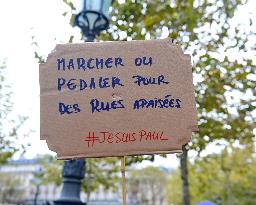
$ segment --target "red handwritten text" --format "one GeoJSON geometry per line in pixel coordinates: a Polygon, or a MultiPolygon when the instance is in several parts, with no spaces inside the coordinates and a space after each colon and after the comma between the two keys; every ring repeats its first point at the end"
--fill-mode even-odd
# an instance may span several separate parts
{"type": "Polygon", "coordinates": [[[165,141],[169,139],[165,136],[163,131],[151,131],[141,130],[137,132],[115,132],[115,133],[107,131],[97,132],[97,133],[93,131],[88,133],[84,140],[85,141],[87,142],[87,147],[90,148],[94,147],[97,144],[110,144],[131,143],[137,142],[154,141],[165,141]]]}

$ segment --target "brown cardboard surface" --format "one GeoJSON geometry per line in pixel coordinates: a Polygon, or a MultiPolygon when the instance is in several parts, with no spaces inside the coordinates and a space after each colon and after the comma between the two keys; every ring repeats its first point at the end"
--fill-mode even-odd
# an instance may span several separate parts
{"type": "Polygon", "coordinates": [[[192,132],[197,130],[197,125],[194,90],[192,80],[192,72],[190,56],[184,54],[179,46],[172,44],[169,39],[160,40],[117,42],[90,43],[57,45],[54,51],[49,55],[46,63],[40,65],[40,135],[42,140],[47,140],[48,148],[57,153],[58,159],[69,159],[87,157],[95,157],[116,156],[179,152],[182,145],[190,140],[192,132]],[[100,105],[103,101],[105,110],[107,101],[112,108],[108,112],[95,105],[96,100],[92,103],[92,99],[98,99],[100,105]],[[139,78],[132,76],[151,77],[151,85],[145,79],[140,81],[140,86],[134,81],[139,78]],[[136,62],[143,62],[144,56],[146,65],[151,57],[152,62],[147,65],[135,66],[135,59],[140,58],[136,62]],[[109,68],[111,61],[107,58],[112,58],[114,66],[108,69],[105,63],[102,69],[100,63],[102,58],[109,68]],[[67,113],[61,114],[63,104],[70,106],[67,113]],[[65,59],[65,71],[62,63],[58,70],[58,59],[65,59]],[[140,109],[134,109],[135,100],[139,100],[140,109]],[[81,66],[83,62],[82,57],[86,63],[78,69],[78,60],[81,66]],[[93,113],[91,103],[96,106],[93,113]],[[100,78],[101,88],[98,86],[100,78]],[[141,103],[145,102],[143,109],[141,103]],[[116,58],[117,68],[114,63],[116,58]],[[91,82],[93,77],[95,84],[91,82]],[[74,82],[78,85],[74,88],[74,82]],[[96,57],[98,64],[98,69],[96,63],[96,57]],[[59,90],[58,87],[58,77],[59,79],[59,90]],[[60,103],[63,103],[60,110],[60,103]],[[80,78],[82,83],[80,88],[80,78]],[[86,89],[84,81],[87,85],[86,89]]]}

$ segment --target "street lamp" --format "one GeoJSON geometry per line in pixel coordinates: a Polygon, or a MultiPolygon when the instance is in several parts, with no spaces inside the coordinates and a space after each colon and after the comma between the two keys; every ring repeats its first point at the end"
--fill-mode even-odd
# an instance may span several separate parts
{"type": "MultiPolygon", "coordinates": [[[[100,34],[100,32],[108,28],[109,24],[109,9],[114,0],[82,0],[82,10],[76,15],[75,20],[75,25],[79,27],[86,38],[86,42],[93,42],[96,36],[100,34]]],[[[84,177],[85,167],[86,163],[85,160],[79,159],[81,160],[69,160],[64,162],[64,166],[62,174],[63,181],[63,185],[60,198],[54,201],[54,205],[86,205],[80,200],[80,195],[81,183],[84,177]]]]}
{"type": "Polygon", "coordinates": [[[95,37],[102,31],[107,29],[109,25],[109,19],[108,21],[109,15],[109,9],[111,5],[113,2],[113,0],[83,0],[82,9],[76,16],[75,19],[75,26],[78,26],[81,30],[83,34],[87,39],[87,41],[94,41],[95,37]]]}

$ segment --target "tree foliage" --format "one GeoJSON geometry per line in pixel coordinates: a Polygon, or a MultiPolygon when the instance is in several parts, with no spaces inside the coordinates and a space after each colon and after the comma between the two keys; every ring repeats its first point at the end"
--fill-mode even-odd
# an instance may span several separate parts
{"type": "Polygon", "coordinates": [[[91,193],[96,191],[101,187],[102,187],[106,190],[112,189],[115,193],[118,189],[118,185],[119,177],[118,173],[120,169],[117,158],[106,158],[104,159],[98,158],[96,159],[86,159],[86,165],[85,180],[83,181],[82,188],[85,193],[86,193],[88,202],[90,199],[90,195],[91,193]]]}
{"type": "Polygon", "coordinates": [[[42,184],[49,184],[53,183],[57,185],[58,186],[60,186],[62,182],[61,174],[63,163],[64,165],[63,161],[57,160],[52,156],[50,155],[39,155],[41,156],[37,156],[38,161],[42,166],[42,172],[39,177],[42,182],[42,184]]]}
{"type": "MultiPolygon", "coordinates": [[[[190,172],[189,175],[191,199],[193,205],[201,201],[210,200],[218,204],[227,204],[242,205],[253,204],[255,203],[256,179],[255,175],[256,171],[256,159],[253,153],[248,148],[240,148],[229,146],[224,149],[222,153],[209,155],[196,159],[195,163],[190,163],[189,168],[190,172]]],[[[168,181],[167,196],[168,204],[181,205],[181,184],[180,173],[177,171],[173,172],[168,181]]]]}
{"type": "Polygon", "coordinates": [[[13,156],[13,154],[20,150],[24,150],[24,144],[19,142],[18,137],[18,131],[19,129],[23,124],[26,119],[25,117],[17,116],[16,117],[15,115],[16,119],[14,117],[10,116],[13,109],[13,104],[10,99],[12,94],[11,89],[11,88],[6,81],[7,81],[6,77],[7,75],[6,64],[5,60],[0,60],[0,165],[6,162],[9,158],[13,156]]]}
{"type": "Polygon", "coordinates": [[[165,197],[165,187],[167,179],[167,174],[159,169],[160,168],[152,167],[147,167],[143,169],[130,171],[128,175],[128,187],[127,191],[128,193],[128,197],[134,202],[143,205],[162,205],[166,203],[164,203],[165,197]]]}
{"type": "Polygon", "coordinates": [[[20,186],[21,182],[19,179],[9,175],[10,174],[1,173],[0,176],[0,203],[7,204],[11,204],[16,203],[19,198],[23,198],[22,197],[24,194],[24,190],[19,189],[19,184],[20,186]]]}

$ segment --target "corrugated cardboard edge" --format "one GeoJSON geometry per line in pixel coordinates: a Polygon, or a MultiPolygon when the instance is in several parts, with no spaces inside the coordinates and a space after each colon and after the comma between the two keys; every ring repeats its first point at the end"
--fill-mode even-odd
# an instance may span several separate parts
{"type": "MultiPolygon", "coordinates": [[[[71,160],[75,159],[90,158],[95,158],[112,157],[120,157],[125,155],[122,155],[124,154],[119,154],[112,156],[108,155],[104,156],[100,155],[101,156],[94,156],[96,155],[92,156],[84,156],[82,153],[81,155],[77,155],[73,156],[72,155],[68,156],[59,156],[61,157],[57,156],[58,161],[59,160],[71,160]]],[[[182,153],[182,150],[180,149],[176,150],[170,151],[157,151],[149,152],[141,151],[141,153],[136,151],[136,154],[132,154],[132,153],[126,155],[125,156],[140,156],[145,155],[162,154],[169,154],[178,153],[182,153]]]]}

